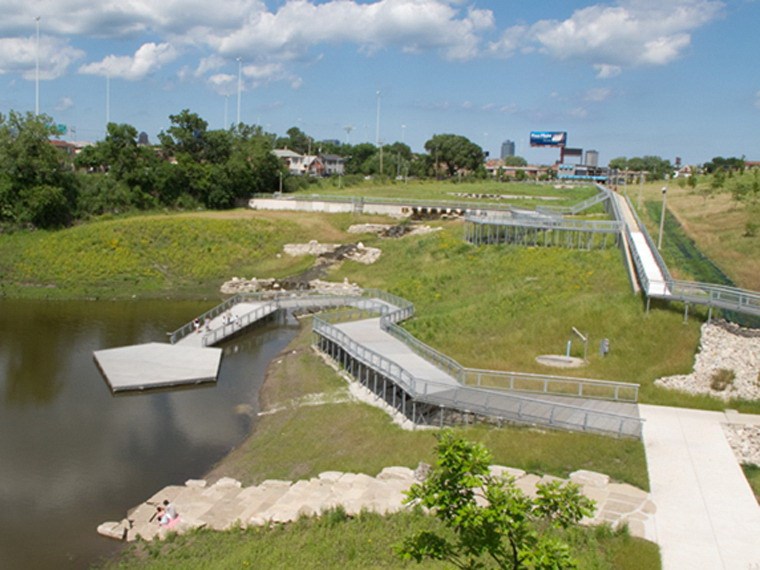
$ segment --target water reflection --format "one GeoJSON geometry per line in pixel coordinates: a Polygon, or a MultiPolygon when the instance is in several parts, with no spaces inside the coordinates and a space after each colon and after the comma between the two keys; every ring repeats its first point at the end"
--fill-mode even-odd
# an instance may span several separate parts
{"type": "Polygon", "coordinates": [[[0,566],[12,568],[86,567],[94,558],[113,549],[115,544],[96,535],[95,528],[101,521],[122,519],[125,511],[167,484],[181,484],[188,478],[199,477],[248,434],[253,415],[235,413],[241,409],[257,410],[257,394],[267,363],[294,337],[296,327],[271,324],[249,336],[239,337],[226,346],[217,385],[113,397],[93,362],[92,350],[165,339],[165,334],[209,307],[212,303],[73,303],[0,301],[0,407],[0,529],[0,566]]]}

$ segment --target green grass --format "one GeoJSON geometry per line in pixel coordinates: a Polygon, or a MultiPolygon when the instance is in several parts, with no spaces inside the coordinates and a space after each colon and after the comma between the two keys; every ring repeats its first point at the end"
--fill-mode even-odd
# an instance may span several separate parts
{"type": "Polygon", "coordinates": [[[339,187],[337,178],[318,184],[314,184],[295,193],[299,195],[360,196],[365,197],[424,200],[467,201],[477,200],[487,203],[496,201],[488,198],[467,198],[462,194],[505,195],[510,198],[497,201],[521,207],[534,208],[539,205],[568,206],[589,198],[597,192],[594,187],[562,188],[554,183],[522,183],[514,182],[506,183],[490,180],[470,182],[442,181],[411,181],[407,182],[382,180],[365,182],[356,185],[339,187]],[[548,201],[536,199],[542,197],[556,198],[548,201]]]}
{"type": "MultiPolygon", "coordinates": [[[[288,525],[230,531],[222,533],[201,530],[160,543],[136,543],[118,559],[106,564],[107,568],[173,569],[192,570],[239,568],[274,569],[292,568],[325,570],[402,568],[441,569],[452,567],[441,562],[425,561],[420,564],[403,561],[394,554],[393,548],[404,536],[423,530],[442,532],[439,522],[416,511],[384,516],[364,513],[356,517],[344,517],[337,511],[320,518],[302,519],[288,525]]],[[[605,528],[593,529],[576,529],[562,535],[569,543],[582,569],[651,570],[660,568],[659,552],[655,544],[629,537],[625,532],[613,532],[605,528]]]]}
{"type": "Polygon", "coordinates": [[[760,503],[760,466],[756,465],[748,464],[743,464],[742,467],[744,473],[759,503],[760,503]]]}
{"type": "MultiPolygon", "coordinates": [[[[334,403],[317,406],[296,406],[298,399],[307,394],[344,394],[346,384],[308,348],[310,334],[308,325],[302,333],[270,367],[261,395],[263,409],[280,411],[260,417],[253,435],[229,455],[211,472],[211,477],[231,476],[250,486],[267,479],[294,480],[313,477],[326,470],[366,473],[373,476],[388,465],[401,465],[413,468],[421,461],[432,462],[433,432],[427,430],[405,431],[396,426],[384,412],[368,405],[356,403],[334,403]]],[[[483,425],[457,429],[466,439],[483,442],[492,452],[496,463],[537,473],[567,477],[573,470],[586,469],[606,473],[616,480],[649,489],[643,445],[639,441],[584,434],[516,427],[493,428],[483,425]]]]}
{"type": "MultiPolygon", "coordinates": [[[[283,277],[306,269],[314,261],[309,258],[277,257],[286,241],[300,237],[302,224],[275,215],[254,217],[252,211],[212,215],[154,215],[93,222],[56,232],[21,232],[0,236],[0,294],[10,296],[70,298],[75,297],[119,297],[169,294],[176,296],[216,292],[223,281],[235,276],[283,277]]],[[[340,232],[331,224],[340,223],[343,218],[313,217],[309,229],[317,239],[332,238],[340,232]]]]}

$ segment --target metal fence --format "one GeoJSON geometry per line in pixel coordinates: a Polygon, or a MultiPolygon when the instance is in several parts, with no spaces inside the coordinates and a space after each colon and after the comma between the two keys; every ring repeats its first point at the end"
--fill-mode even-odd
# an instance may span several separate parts
{"type": "Polygon", "coordinates": [[[533,398],[505,392],[432,381],[418,378],[393,361],[355,341],[348,335],[320,317],[315,317],[313,322],[314,332],[339,345],[352,358],[384,375],[418,402],[499,419],[543,425],[551,427],[633,437],[641,437],[642,418],[631,415],[624,415],[533,398]]]}
{"type": "Polygon", "coordinates": [[[678,280],[673,279],[666,265],[653,241],[632,205],[630,199],[626,197],[626,201],[653,256],[665,280],[654,280],[650,281],[645,272],[643,263],[634,245],[630,230],[626,225],[625,231],[631,252],[642,287],[648,296],[670,300],[697,304],[734,311],[745,314],[760,316],[760,293],[744,289],[720,285],[678,280]]]}

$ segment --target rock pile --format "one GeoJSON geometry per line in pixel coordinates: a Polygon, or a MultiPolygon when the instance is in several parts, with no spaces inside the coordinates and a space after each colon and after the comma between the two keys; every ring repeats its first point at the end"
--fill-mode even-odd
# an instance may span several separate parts
{"type": "Polygon", "coordinates": [[[760,466],[760,425],[724,425],[724,430],[727,439],[739,463],[744,464],[750,464],[760,466]]]}
{"type": "MultiPolygon", "coordinates": [[[[147,540],[162,539],[170,532],[184,533],[191,529],[204,527],[219,530],[242,527],[291,522],[302,516],[313,516],[341,505],[350,516],[365,510],[386,514],[404,509],[403,499],[408,488],[427,474],[426,469],[422,466],[415,471],[405,467],[386,467],[375,477],[357,473],[325,472],[314,478],[297,482],[268,480],[257,486],[243,488],[240,482],[226,477],[209,486],[205,480],[190,480],[183,486],[168,486],[131,511],[122,521],[102,523],[97,529],[100,534],[115,539],[133,541],[139,536],[147,540]],[[156,508],[164,499],[171,500],[179,514],[179,521],[170,529],[162,527],[153,519],[156,508]]],[[[584,522],[591,524],[606,522],[615,525],[626,523],[634,536],[652,538],[649,520],[655,509],[647,493],[629,485],[611,483],[606,475],[588,471],[576,471],[569,478],[581,487],[581,491],[597,503],[595,518],[584,522]]],[[[541,477],[508,467],[492,466],[492,474],[512,476],[516,481],[516,486],[529,496],[535,496],[537,483],[558,480],[549,476],[541,477]]]]}
{"type": "Polygon", "coordinates": [[[760,336],[755,336],[751,331],[719,324],[703,324],[701,334],[700,349],[695,359],[693,372],[688,375],[681,375],[661,378],[655,381],[656,385],[695,394],[708,394],[726,400],[734,398],[753,400],[760,399],[760,336]],[[711,385],[712,378],[720,370],[734,371],[734,380],[723,390],[716,390],[711,385]]]}
{"type": "MultiPolygon", "coordinates": [[[[271,292],[284,292],[290,290],[287,286],[288,282],[282,282],[274,278],[262,279],[258,279],[254,277],[249,280],[237,277],[233,277],[232,279],[224,283],[220,289],[220,293],[232,295],[240,293],[271,292]]],[[[363,289],[354,283],[350,283],[347,278],[342,282],[329,282],[318,279],[314,279],[307,282],[305,287],[299,282],[299,290],[306,289],[317,293],[329,295],[361,295],[363,289]]]]}
{"type": "Polygon", "coordinates": [[[423,235],[443,230],[441,227],[433,227],[426,225],[415,225],[403,224],[399,225],[381,224],[369,224],[357,224],[349,227],[348,233],[360,234],[365,233],[374,233],[384,237],[390,237],[395,238],[407,235],[423,235]]]}
{"type": "Polygon", "coordinates": [[[284,252],[291,256],[313,255],[318,257],[333,256],[332,261],[340,261],[343,259],[347,259],[364,264],[371,264],[377,261],[381,254],[381,250],[377,248],[367,247],[362,243],[345,245],[339,244],[321,244],[315,240],[311,240],[308,244],[286,244],[284,247],[284,252]]]}

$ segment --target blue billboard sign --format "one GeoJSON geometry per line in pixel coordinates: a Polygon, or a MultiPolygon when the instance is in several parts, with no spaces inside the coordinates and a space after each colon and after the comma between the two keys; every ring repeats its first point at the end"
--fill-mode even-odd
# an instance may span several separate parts
{"type": "Polygon", "coordinates": [[[535,146],[546,147],[565,147],[567,140],[567,132],[547,131],[532,131],[530,134],[530,146],[535,147],[535,146]]]}

